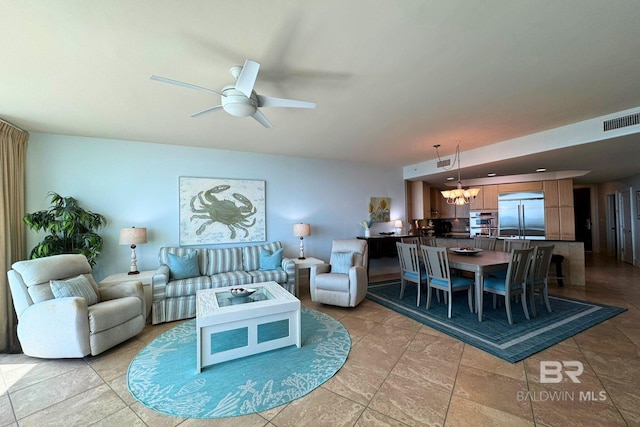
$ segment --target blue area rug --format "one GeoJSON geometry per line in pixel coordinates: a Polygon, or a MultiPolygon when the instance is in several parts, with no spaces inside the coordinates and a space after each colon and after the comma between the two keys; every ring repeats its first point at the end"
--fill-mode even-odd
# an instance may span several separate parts
{"type": "Polygon", "coordinates": [[[129,390],[136,399],[149,408],[168,415],[187,418],[214,418],[238,416],[267,410],[304,396],[328,380],[342,367],[348,356],[351,344],[349,333],[342,324],[329,316],[309,308],[301,308],[302,335],[302,347],[291,346],[206,367],[198,374],[196,368],[196,344],[195,319],[185,322],[162,334],[140,352],[132,361],[128,369],[127,382],[129,390]]]}
{"type": "Polygon", "coordinates": [[[447,304],[440,303],[433,296],[430,310],[426,310],[426,293],[422,292],[420,306],[416,306],[416,284],[407,284],[403,300],[399,300],[400,280],[391,280],[382,282],[370,283],[367,298],[388,308],[459,340],[512,363],[516,362],[566,339],[627,310],[621,308],[550,295],[552,313],[547,312],[546,307],[540,306],[540,298],[536,297],[536,304],[537,317],[527,320],[524,315],[521,304],[512,303],[513,325],[509,325],[504,306],[493,309],[492,295],[485,294],[483,310],[483,322],[479,322],[476,314],[469,311],[466,291],[454,292],[452,319],[447,318],[447,304]]]}

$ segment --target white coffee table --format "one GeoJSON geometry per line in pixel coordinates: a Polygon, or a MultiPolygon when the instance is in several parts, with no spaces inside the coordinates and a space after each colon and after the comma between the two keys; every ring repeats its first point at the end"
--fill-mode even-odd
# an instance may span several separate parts
{"type": "Polygon", "coordinates": [[[301,332],[300,301],[274,281],[241,286],[247,289],[258,289],[252,296],[241,298],[233,298],[229,290],[238,286],[217,288],[197,291],[196,296],[197,368],[199,373],[203,367],[210,365],[291,345],[301,346],[301,332]]]}

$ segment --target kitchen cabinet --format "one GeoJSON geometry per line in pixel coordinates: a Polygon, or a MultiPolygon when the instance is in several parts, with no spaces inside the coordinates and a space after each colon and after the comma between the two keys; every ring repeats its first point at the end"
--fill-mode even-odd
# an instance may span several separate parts
{"type": "Polygon", "coordinates": [[[475,201],[470,206],[470,210],[475,211],[498,211],[498,185],[486,185],[480,187],[480,192],[475,201]]]}
{"type": "Polygon", "coordinates": [[[440,195],[441,200],[440,205],[438,209],[439,213],[439,218],[448,219],[458,218],[459,219],[468,219],[470,210],[469,205],[461,205],[447,204],[444,198],[440,195]]]}
{"type": "Polygon", "coordinates": [[[575,240],[575,215],[573,203],[573,179],[563,179],[561,180],[552,180],[543,182],[543,188],[545,199],[545,231],[546,239],[551,240],[575,240]]]}
{"type": "Polygon", "coordinates": [[[483,209],[487,211],[497,211],[498,207],[498,185],[484,185],[481,190],[483,202],[483,209]]]}
{"type": "Polygon", "coordinates": [[[441,194],[440,193],[439,207],[438,209],[440,213],[440,218],[455,218],[456,216],[455,205],[448,204],[441,194]]]}
{"type": "Polygon", "coordinates": [[[560,222],[559,209],[556,207],[545,207],[545,239],[550,240],[560,240],[560,222]]]}
{"type": "Polygon", "coordinates": [[[573,194],[573,179],[563,179],[557,181],[558,185],[558,195],[559,205],[557,206],[564,207],[574,207],[573,194]]]}
{"type": "Polygon", "coordinates": [[[498,193],[506,193],[528,191],[543,191],[543,181],[533,181],[531,182],[510,183],[504,184],[498,184],[498,193]]]}
{"type": "Polygon", "coordinates": [[[550,181],[543,181],[543,189],[545,201],[545,208],[559,207],[558,186],[558,180],[552,180],[550,181]]]}
{"type": "Polygon", "coordinates": [[[573,205],[569,207],[559,207],[560,233],[560,240],[575,240],[575,217],[573,205]]]}
{"type": "Polygon", "coordinates": [[[410,197],[409,208],[409,219],[427,219],[431,218],[431,196],[430,187],[427,183],[420,181],[409,181],[408,188],[410,197]]]}

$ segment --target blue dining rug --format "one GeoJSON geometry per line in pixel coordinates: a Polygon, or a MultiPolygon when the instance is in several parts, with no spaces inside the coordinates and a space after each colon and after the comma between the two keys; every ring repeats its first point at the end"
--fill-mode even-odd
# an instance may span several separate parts
{"type": "Polygon", "coordinates": [[[550,295],[551,313],[540,302],[540,297],[536,296],[536,307],[537,317],[527,320],[524,315],[521,303],[512,303],[513,326],[508,323],[504,305],[493,310],[493,296],[485,293],[483,309],[483,321],[479,323],[477,314],[469,311],[466,291],[455,292],[453,300],[453,312],[451,320],[447,316],[447,305],[432,297],[431,308],[426,311],[426,292],[421,292],[420,307],[416,306],[417,288],[415,284],[407,283],[403,300],[399,300],[400,280],[369,283],[367,298],[392,310],[504,360],[514,363],[551,346],[627,310],[626,309],[564,297],[550,295]]]}
{"type": "Polygon", "coordinates": [[[185,322],[162,334],[149,344],[132,360],[127,372],[127,385],[133,396],[145,406],[167,415],[186,418],[217,418],[238,416],[267,410],[304,396],[328,380],[342,367],[348,356],[351,344],[349,333],[341,323],[327,315],[308,308],[301,308],[301,347],[291,346],[206,367],[198,374],[196,367],[196,342],[195,319],[185,322]]]}

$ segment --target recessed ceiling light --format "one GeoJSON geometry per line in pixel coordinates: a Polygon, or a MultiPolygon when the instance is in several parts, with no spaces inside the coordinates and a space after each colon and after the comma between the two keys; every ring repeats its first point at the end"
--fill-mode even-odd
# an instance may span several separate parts
{"type": "Polygon", "coordinates": [[[488,173],[487,176],[489,177],[493,177],[497,175],[496,173],[488,173]]]}
{"type": "Polygon", "coordinates": [[[448,181],[452,181],[456,178],[452,177],[447,177],[446,180],[448,181]]]}
{"type": "Polygon", "coordinates": [[[537,167],[536,172],[545,172],[546,170],[546,168],[538,168],[537,167]]]}

